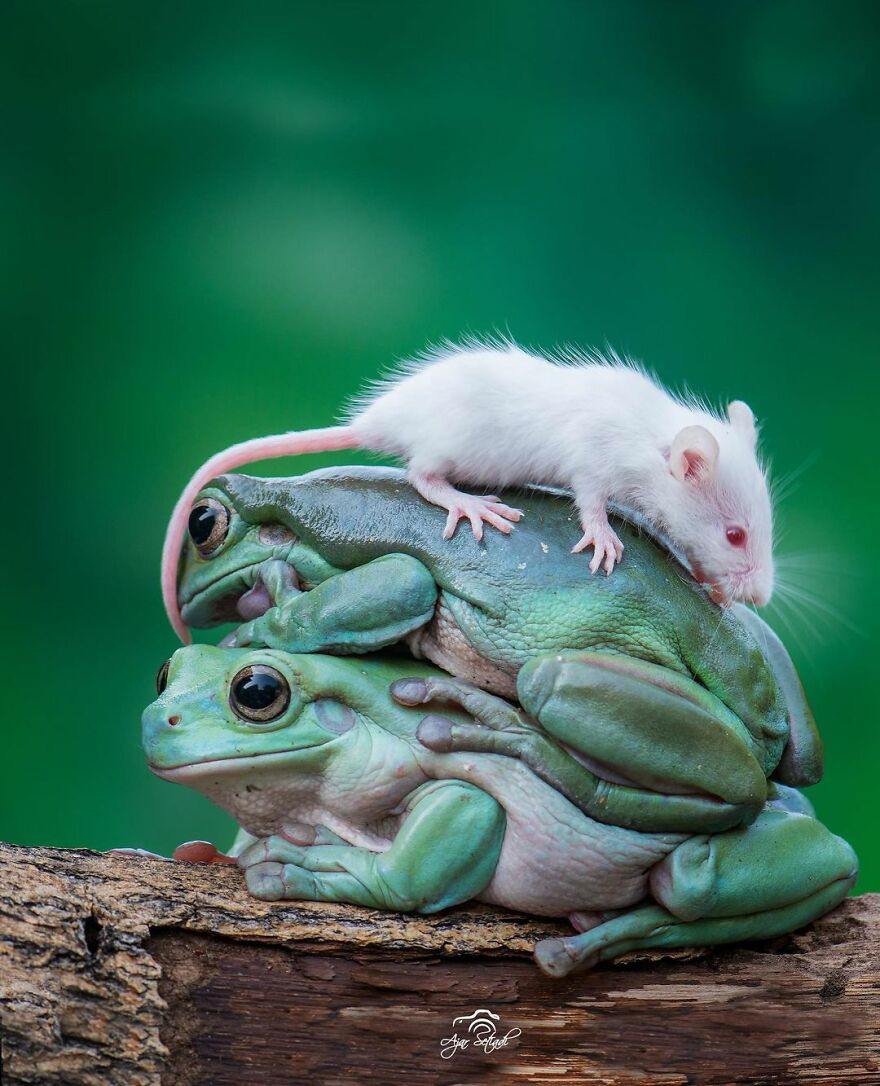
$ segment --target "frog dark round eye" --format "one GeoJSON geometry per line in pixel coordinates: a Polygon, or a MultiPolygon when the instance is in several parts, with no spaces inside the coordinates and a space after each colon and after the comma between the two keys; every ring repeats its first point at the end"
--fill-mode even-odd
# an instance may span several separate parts
{"type": "Polygon", "coordinates": [[[170,664],[170,659],[164,662],[159,669],[156,675],[155,682],[157,692],[160,696],[167,687],[170,664]]]}
{"type": "Polygon", "coordinates": [[[745,529],[740,526],[729,527],[726,531],[726,537],[730,545],[736,547],[743,547],[747,541],[747,533],[745,529]]]}
{"type": "Polygon", "coordinates": [[[291,694],[288,682],[277,670],[266,665],[251,665],[238,672],[232,680],[230,692],[230,704],[235,714],[246,721],[265,722],[275,720],[284,713],[290,702],[291,694]]]}
{"type": "Polygon", "coordinates": [[[208,557],[219,548],[227,536],[230,520],[229,512],[223,504],[214,498],[202,498],[194,505],[189,516],[188,525],[189,535],[199,553],[204,557],[208,557]]]}

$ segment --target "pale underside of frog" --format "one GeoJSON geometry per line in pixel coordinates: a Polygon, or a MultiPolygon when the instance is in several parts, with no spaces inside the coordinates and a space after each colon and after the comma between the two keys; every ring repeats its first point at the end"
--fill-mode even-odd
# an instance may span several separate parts
{"type": "Polygon", "coordinates": [[[528,759],[531,767],[595,818],[640,830],[719,831],[752,819],[767,798],[768,777],[795,787],[815,782],[822,775],[821,743],[790,659],[770,628],[744,607],[718,608],[665,547],[624,520],[615,522],[627,545],[625,559],[612,578],[586,578],[569,540],[575,511],[563,495],[534,487],[510,497],[528,515],[510,536],[440,538],[443,514],[409,488],[402,471],[348,467],[282,480],[229,475],[210,483],[195,501],[177,583],[183,619],[197,628],[245,619],[224,643],[230,646],[268,646],[296,653],[368,654],[399,642],[459,679],[508,698],[515,697],[520,669],[578,649],[594,653],[597,664],[566,685],[566,701],[556,699],[554,711],[532,704],[525,708],[563,748],[501,729],[436,729],[422,737],[438,751],[455,749],[504,753],[528,759]],[[670,697],[674,706],[697,690],[714,696],[709,716],[696,698],[694,715],[653,712],[654,727],[632,731],[630,705],[631,688],[647,682],[655,705],[670,697]],[[583,733],[602,692],[604,741],[592,743],[589,757],[565,758],[563,751],[582,752],[583,733]],[[730,727],[722,733],[709,720],[726,712],[730,727]],[[698,749],[703,759],[686,758],[698,749]]]}
{"type": "MultiPolygon", "coordinates": [[[[163,691],[143,716],[144,745],[150,765],[161,777],[195,788],[229,811],[252,837],[238,858],[251,892],[260,898],[344,902],[377,908],[430,913],[474,899],[542,916],[571,916],[580,934],[539,943],[535,959],[554,977],[636,949],[703,945],[774,936],[802,926],[839,903],[855,881],[856,861],[850,847],[819,824],[799,792],[774,784],[751,824],[716,833],[641,832],[595,820],[520,760],[490,752],[431,751],[419,739],[427,733],[474,732],[547,742],[527,716],[507,703],[422,664],[395,659],[297,655],[270,649],[191,646],[177,650],[162,681],[163,691]]],[[[651,667],[631,672],[622,702],[629,716],[630,748],[655,741],[657,716],[668,731],[712,732],[743,754],[745,729],[715,697],[685,677],[674,676],[671,686],[651,667]]],[[[566,716],[574,702],[583,707],[577,750],[600,762],[608,744],[607,686],[590,684],[591,670],[605,671],[602,653],[571,653],[535,659],[519,670],[518,699],[545,717],[566,716]]],[[[693,772],[695,792],[702,784],[704,748],[678,750],[680,782],[693,772]]]]}

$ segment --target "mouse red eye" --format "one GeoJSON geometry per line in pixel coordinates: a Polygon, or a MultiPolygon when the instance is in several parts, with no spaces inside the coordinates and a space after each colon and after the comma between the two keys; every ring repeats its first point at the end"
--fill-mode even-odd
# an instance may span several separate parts
{"type": "Polygon", "coordinates": [[[731,546],[740,547],[744,546],[747,540],[747,535],[746,530],[740,527],[731,527],[726,530],[726,537],[731,546]]]}

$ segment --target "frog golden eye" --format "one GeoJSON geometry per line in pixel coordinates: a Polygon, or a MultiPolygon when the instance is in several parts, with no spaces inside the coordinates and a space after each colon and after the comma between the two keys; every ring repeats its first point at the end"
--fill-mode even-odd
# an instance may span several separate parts
{"type": "Polygon", "coordinates": [[[232,680],[230,691],[230,705],[235,714],[246,721],[261,722],[269,722],[281,716],[289,706],[291,694],[288,682],[277,670],[266,665],[251,665],[238,672],[232,680]]]}
{"type": "Polygon", "coordinates": [[[170,659],[164,662],[159,669],[156,675],[155,682],[157,692],[160,696],[167,687],[170,664],[170,659]]]}
{"type": "Polygon", "coordinates": [[[229,529],[230,517],[228,509],[220,502],[213,498],[202,498],[192,507],[188,522],[188,531],[194,545],[202,557],[209,557],[220,547],[226,538],[229,529]]]}

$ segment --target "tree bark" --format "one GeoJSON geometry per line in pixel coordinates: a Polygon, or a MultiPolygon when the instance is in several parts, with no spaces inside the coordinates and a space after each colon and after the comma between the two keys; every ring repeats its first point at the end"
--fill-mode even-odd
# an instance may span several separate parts
{"type": "Polygon", "coordinates": [[[809,929],[768,943],[713,950],[641,954],[557,982],[542,976],[528,957],[536,940],[569,928],[485,907],[461,908],[431,917],[404,916],[339,905],[262,903],[247,896],[238,870],[78,851],[0,846],[0,1019],[3,1086],[35,1083],[56,1086],[225,1086],[358,1083],[453,1084],[599,1083],[626,1086],[697,1084],[880,1083],[880,894],[853,898],[809,929]],[[480,1010],[497,1015],[485,1035],[452,1020],[480,1010]],[[454,1034],[469,1041],[451,1053],[448,1041],[454,1034]]]}

